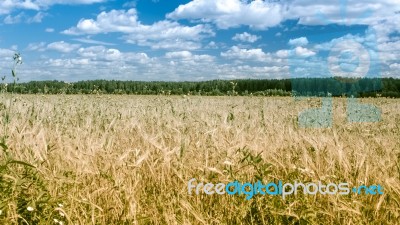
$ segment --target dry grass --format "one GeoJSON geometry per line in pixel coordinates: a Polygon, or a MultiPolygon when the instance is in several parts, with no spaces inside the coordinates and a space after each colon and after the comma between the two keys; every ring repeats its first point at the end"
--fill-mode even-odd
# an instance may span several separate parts
{"type": "MultiPolygon", "coordinates": [[[[315,101],[295,101],[291,98],[224,97],[98,96],[16,96],[11,108],[9,125],[0,128],[0,134],[9,128],[7,144],[11,155],[16,159],[34,164],[37,169],[30,169],[18,163],[2,173],[2,182],[8,184],[9,189],[0,196],[1,224],[22,223],[26,221],[31,224],[55,224],[54,219],[70,224],[400,224],[400,101],[392,99],[369,99],[363,100],[380,106],[383,112],[383,121],[376,123],[346,123],[345,99],[334,99],[334,127],[326,129],[306,129],[298,127],[296,117],[301,110],[319,104],[315,101]],[[385,195],[311,196],[296,195],[283,199],[278,196],[256,196],[247,202],[245,196],[213,195],[188,195],[187,182],[192,178],[206,182],[254,181],[259,176],[266,182],[277,180],[310,182],[315,181],[357,184],[382,184],[385,195]],[[243,160],[246,155],[256,155],[261,152],[262,161],[243,160]],[[26,206],[32,206],[34,211],[28,212],[26,206]]],[[[10,107],[3,95],[1,101],[10,107]]],[[[4,162],[5,153],[0,155],[4,162]]]]}

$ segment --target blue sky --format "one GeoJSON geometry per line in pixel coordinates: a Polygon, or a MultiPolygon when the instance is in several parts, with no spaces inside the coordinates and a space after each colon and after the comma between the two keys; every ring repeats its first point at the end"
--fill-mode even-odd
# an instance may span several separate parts
{"type": "Polygon", "coordinates": [[[141,0],[129,1],[107,0],[2,0],[0,4],[0,76],[6,75],[10,81],[10,70],[13,66],[12,57],[15,52],[20,52],[24,62],[18,69],[19,81],[42,80],[54,80],[73,81],[94,79],[141,80],[196,80],[252,78],[256,79],[273,78],[342,76],[357,77],[379,76],[400,78],[400,3],[396,0],[367,1],[341,0],[313,1],[309,0],[253,0],[141,0]]]}

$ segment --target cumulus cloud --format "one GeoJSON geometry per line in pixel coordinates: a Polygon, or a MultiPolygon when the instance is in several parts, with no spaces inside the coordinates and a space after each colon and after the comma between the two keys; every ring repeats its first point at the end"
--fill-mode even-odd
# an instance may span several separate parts
{"type": "Polygon", "coordinates": [[[261,61],[266,61],[270,56],[264,52],[263,51],[262,49],[242,49],[236,46],[232,46],[230,50],[221,53],[221,56],[230,59],[248,60],[261,61]]]}
{"type": "Polygon", "coordinates": [[[172,40],[174,39],[160,40],[147,40],[143,39],[139,40],[134,40],[136,39],[130,40],[128,37],[127,42],[129,43],[136,44],[140,46],[146,46],[156,50],[161,49],[185,50],[196,50],[201,48],[203,46],[197,41],[191,41],[179,39],[172,40]]]}
{"type": "Polygon", "coordinates": [[[204,22],[211,22],[215,24],[220,28],[225,29],[232,27],[237,27],[243,25],[256,29],[264,29],[278,25],[282,20],[282,7],[281,5],[260,0],[250,1],[250,2],[238,0],[195,0],[180,6],[171,13],[167,15],[167,18],[174,19],[191,19],[200,20],[204,22]]]}
{"type": "Polygon", "coordinates": [[[46,50],[46,44],[45,42],[42,42],[38,43],[30,43],[27,48],[27,50],[32,51],[39,51],[41,52],[46,50]]]}
{"type": "Polygon", "coordinates": [[[105,79],[110,78],[110,73],[114,79],[119,79],[123,80],[130,79],[148,79],[149,74],[152,73],[154,77],[157,73],[162,74],[163,68],[159,62],[153,63],[154,59],[149,57],[146,53],[140,52],[125,52],[115,48],[108,48],[104,46],[91,46],[89,47],[83,47],[66,54],[59,58],[55,58],[39,57],[26,63],[28,70],[20,69],[20,76],[21,80],[31,80],[33,76],[36,79],[55,79],[73,81],[85,79],[105,79]],[[160,68],[156,70],[153,70],[154,67],[160,68]]]}
{"type": "Polygon", "coordinates": [[[19,13],[19,14],[15,16],[9,15],[6,16],[3,21],[6,24],[12,24],[21,23],[25,16],[25,14],[23,13],[19,13]]]}
{"type": "Polygon", "coordinates": [[[304,46],[308,44],[309,43],[307,38],[305,37],[299,37],[301,38],[291,39],[289,40],[288,44],[294,46],[304,46]]]}
{"type": "Polygon", "coordinates": [[[166,17],[177,20],[181,19],[198,20],[204,22],[211,22],[215,24],[220,28],[225,29],[244,25],[256,29],[265,29],[275,26],[288,19],[298,19],[299,24],[308,25],[321,25],[337,23],[349,25],[356,24],[362,24],[369,25],[375,22],[386,19],[390,20],[400,9],[400,3],[396,0],[386,0],[382,1],[368,0],[363,1],[351,0],[340,2],[331,0],[318,2],[306,0],[278,1],[273,2],[260,0],[249,1],[233,0],[193,0],[188,3],[181,5],[166,17]]]}
{"type": "Polygon", "coordinates": [[[170,48],[187,49],[196,49],[202,47],[198,42],[205,37],[213,36],[215,34],[209,26],[201,24],[193,26],[183,26],[176,22],[166,20],[157,22],[151,25],[146,25],[142,24],[138,21],[137,12],[134,8],[127,10],[112,10],[109,12],[101,12],[96,19],[81,19],[76,26],[62,32],[65,34],[72,35],[95,34],[115,32],[124,34],[123,38],[129,43],[137,44],[143,46],[149,46],[156,49],[166,49],[170,48]]]}
{"type": "Polygon", "coordinates": [[[240,65],[236,66],[228,65],[222,65],[218,66],[218,77],[221,79],[244,79],[248,78],[259,79],[273,78],[274,79],[285,78],[289,78],[289,68],[287,65],[281,66],[258,66],[240,65]]]}
{"type": "Polygon", "coordinates": [[[3,22],[6,24],[15,24],[23,22],[28,23],[40,23],[46,15],[45,13],[41,12],[36,13],[33,17],[29,16],[23,12],[20,13],[14,16],[12,15],[8,15],[4,18],[3,22]]]}
{"type": "MultiPolygon", "coordinates": [[[[372,26],[367,29],[364,35],[357,35],[347,34],[341,37],[333,39],[329,41],[317,44],[314,47],[314,49],[318,50],[331,52],[337,44],[345,43],[351,41],[359,44],[361,48],[367,50],[371,57],[372,55],[375,60],[379,60],[379,63],[389,65],[397,61],[400,57],[400,40],[395,39],[390,37],[390,33],[388,32],[384,35],[375,31],[372,26]]],[[[346,46],[342,48],[345,50],[355,49],[351,46],[346,46]]],[[[358,55],[358,57],[365,57],[362,55],[358,55]]]]}
{"type": "Polygon", "coordinates": [[[235,41],[239,41],[253,43],[262,38],[259,36],[250,34],[246,32],[239,34],[235,34],[235,36],[231,39],[235,41]]]}
{"type": "Polygon", "coordinates": [[[99,45],[100,46],[93,46],[85,48],[79,48],[77,51],[78,55],[84,58],[91,59],[89,60],[96,61],[112,61],[129,62],[146,63],[150,61],[151,60],[146,53],[121,52],[120,50],[113,48],[107,48],[103,46],[99,45]]]}
{"type": "Polygon", "coordinates": [[[395,70],[400,70],[400,64],[398,63],[394,63],[390,65],[389,68],[395,70]]]}
{"type": "Polygon", "coordinates": [[[72,44],[62,41],[58,41],[60,42],[54,42],[47,45],[47,49],[52,50],[54,50],[63,53],[68,53],[73,51],[79,48],[81,46],[78,44],[72,44]]]}
{"type": "Polygon", "coordinates": [[[316,55],[316,52],[313,51],[306,48],[304,48],[300,46],[299,46],[295,48],[295,52],[297,56],[304,57],[310,57],[316,55]]]}
{"type": "MultiPolygon", "coordinates": [[[[39,80],[56,79],[70,81],[75,81],[85,79],[109,79],[111,73],[113,79],[126,80],[175,80],[175,81],[188,79],[192,80],[211,79],[213,75],[217,74],[218,66],[214,61],[214,57],[209,55],[201,54],[195,54],[188,51],[184,51],[168,52],[163,56],[153,58],[142,52],[125,52],[115,48],[108,48],[104,46],[91,46],[89,47],[82,47],[77,50],[58,58],[43,58],[39,57],[33,61],[29,61],[27,66],[28,70],[20,68],[19,74],[22,81],[32,80],[32,77],[39,80]]],[[[11,61],[13,59],[9,56],[11,61]]]]}
{"type": "Polygon", "coordinates": [[[37,13],[37,14],[32,17],[28,18],[26,22],[29,23],[41,23],[43,19],[46,15],[46,13],[40,12],[37,13]]]}
{"type": "Polygon", "coordinates": [[[280,58],[287,58],[289,55],[289,51],[287,50],[278,50],[276,53],[276,55],[280,58]]]}
{"type": "Polygon", "coordinates": [[[200,62],[201,61],[206,62],[210,62],[214,60],[214,57],[206,54],[200,55],[192,54],[191,52],[187,51],[176,51],[174,52],[167,52],[165,55],[166,58],[175,60],[190,61],[200,62]]]}
{"type": "MultiPolygon", "coordinates": [[[[199,79],[264,77],[276,78],[288,75],[287,59],[290,53],[297,56],[290,59],[300,66],[293,70],[301,75],[321,74],[322,63],[317,51],[330,51],[336,42],[346,39],[352,39],[372,50],[376,50],[383,65],[383,74],[394,74],[399,71],[400,39],[392,33],[400,32],[400,13],[394,13],[400,11],[398,0],[368,1],[348,0],[344,7],[338,6],[338,1],[329,0],[317,3],[307,0],[277,1],[247,0],[194,0],[180,6],[167,15],[167,19],[150,24],[145,24],[139,20],[137,9],[128,9],[134,6],[134,1],[126,1],[124,10],[114,10],[102,12],[97,15],[76,21],[75,26],[65,30],[64,34],[75,35],[72,40],[96,46],[86,47],[61,41],[48,44],[43,42],[30,44],[26,50],[43,52],[50,49],[62,53],[61,59],[52,59],[37,57],[36,64],[32,64],[27,74],[45,75],[76,76],[83,74],[91,74],[95,78],[107,77],[111,73],[117,79],[137,79],[150,80],[154,79],[177,80],[188,78],[199,79]],[[305,37],[297,37],[289,40],[288,45],[292,46],[292,51],[284,49],[272,52],[264,52],[260,47],[249,47],[251,43],[255,43],[261,37],[251,34],[253,31],[235,34],[231,40],[242,42],[228,49],[224,43],[204,39],[215,35],[213,28],[225,29],[242,26],[264,30],[278,25],[288,19],[298,19],[298,24],[311,25],[320,25],[329,23],[350,24],[364,24],[370,26],[365,34],[349,35],[315,45],[305,37]],[[123,41],[140,46],[145,46],[155,49],[169,49],[166,53],[158,57],[151,58],[146,53],[126,52],[121,50],[109,43],[90,39],[97,34],[106,34],[117,33],[123,41]],[[198,53],[197,49],[202,49],[203,41],[208,49],[224,49],[218,57],[198,53]],[[179,24],[179,19],[188,19],[191,25],[179,24]],[[367,16],[362,14],[369,10],[373,13],[367,16]],[[348,10],[343,17],[341,9],[348,10]]],[[[0,3],[0,15],[3,14],[4,21],[9,23],[28,22],[28,15],[36,15],[25,12],[13,13],[15,9],[37,10],[36,18],[30,22],[40,22],[46,14],[42,11],[55,4],[92,4],[104,0],[5,0],[0,3]]],[[[11,57],[14,51],[0,48],[0,57],[11,57]]],[[[283,31],[275,36],[288,37],[283,31]]],[[[341,63],[349,68],[353,65],[341,63]]],[[[47,32],[55,32],[50,28],[47,32]]],[[[88,77],[76,79],[91,79],[88,77]]]]}
{"type": "Polygon", "coordinates": [[[13,11],[17,9],[30,10],[44,10],[48,8],[49,6],[57,4],[66,4],[70,5],[79,4],[88,4],[99,3],[107,1],[108,0],[2,0],[4,1],[0,1],[0,15],[4,14],[8,14],[13,11]]]}
{"type": "Polygon", "coordinates": [[[205,25],[200,24],[192,27],[188,26],[182,26],[176,22],[166,21],[155,22],[153,25],[141,25],[136,28],[136,30],[124,36],[124,38],[128,43],[132,43],[137,44],[143,46],[149,46],[156,49],[162,48],[165,49],[177,48],[178,49],[187,49],[191,50],[201,48],[199,41],[206,37],[214,36],[214,33],[210,27],[205,25]]]}
{"type": "Polygon", "coordinates": [[[130,8],[136,7],[137,3],[137,1],[128,1],[124,3],[123,6],[123,7],[130,8]]]}
{"type": "Polygon", "coordinates": [[[73,40],[83,43],[89,44],[100,45],[104,45],[108,46],[115,45],[114,43],[107,42],[95,40],[88,38],[74,38],[73,40]]]}
{"type": "Polygon", "coordinates": [[[365,0],[361,2],[356,0],[351,0],[339,2],[330,0],[316,3],[317,2],[306,0],[293,0],[288,6],[284,16],[287,19],[299,19],[299,23],[305,25],[318,25],[333,24],[333,23],[349,25],[356,24],[360,24],[369,25],[375,21],[379,21],[385,18],[389,18],[394,16],[395,12],[400,10],[400,3],[396,0],[387,0],[381,1],[369,0],[365,0]]]}
{"type": "Polygon", "coordinates": [[[12,54],[16,53],[12,50],[8,49],[4,49],[0,48],[0,57],[10,57],[14,55],[12,54]]]}
{"type": "Polygon", "coordinates": [[[90,61],[87,59],[50,59],[46,61],[45,64],[52,67],[60,67],[71,68],[75,66],[76,65],[89,65],[90,61]]]}
{"type": "Polygon", "coordinates": [[[81,19],[78,23],[76,27],[73,27],[67,30],[63,31],[64,34],[76,35],[83,34],[94,34],[114,32],[119,32],[126,33],[133,32],[138,25],[137,16],[137,11],[134,9],[129,9],[128,11],[122,10],[112,10],[109,12],[102,12],[98,15],[96,20],[90,19],[81,19]]]}
{"type": "Polygon", "coordinates": [[[192,57],[192,53],[188,51],[176,51],[174,52],[167,52],[165,56],[167,57],[165,58],[188,58],[192,57]]]}
{"type": "Polygon", "coordinates": [[[13,62],[13,55],[15,54],[15,50],[14,46],[10,46],[12,47],[8,49],[6,48],[0,48],[0,75],[3,76],[7,74],[3,73],[10,68],[13,62]]]}
{"type": "Polygon", "coordinates": [[[7,0],[5,1],[1,1],[0,4],[0,15],[4,14],[8,14],[15,9],[21,9],[34,10],[38,10],[40,9],[39,5],[34,2],[30,1],[22,0],[15,0],[13,1],[7,0]]]}

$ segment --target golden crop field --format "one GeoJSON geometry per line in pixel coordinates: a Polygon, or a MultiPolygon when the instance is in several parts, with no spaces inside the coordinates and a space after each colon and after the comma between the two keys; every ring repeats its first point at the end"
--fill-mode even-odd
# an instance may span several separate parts
{"type": "Polygon", "coordinates": [[[361,100],[379,106],[382,111],[382,121],[377,123],[347,123],[346,118],[346,98],[334,98],[333,128],[300,128],[297,123],[297,116],[302,110],[320,105],[316,99],[297,101],[289,97],[223,97],[169,96],[45,95],[26,95],[16,96],[2,95],[0,104],[1,122],[0,133],[4,140],[1,145],[0,166],[0,224],[400,224],[400,100],[382,98],[361,100]],[[212,195],[188,193],[188,181],[193,178],[200,182],[226,183],[231,181],[250,182],[261,180],[265,182],[281,180],[287,182],[348,182],[350,186],[380,184],[384,189],[382,195],[353,194],[345,195],[307,195],[300,193],[283,198],[279,196],[257,195],[247,201],[245,195],[212,195]]]}

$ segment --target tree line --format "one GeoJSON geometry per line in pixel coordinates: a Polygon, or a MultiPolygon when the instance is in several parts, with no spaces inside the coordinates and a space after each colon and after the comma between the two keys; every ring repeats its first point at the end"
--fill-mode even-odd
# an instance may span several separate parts
{"type": "Polygon", "coordinates": [[[249,79],[231,80],[189,81],[172,82],[168,81],[130,81],[108,80],[91,80],[74,82],[70,83],[56,80],[50,81],[32,81],[23,83],[1,84],[1,91],[23,94],[126,94],[149,95],[200,95],[209,96],[238,95],[245,96],[249,95],[258,96],[289,96],[293,95],[304,96],[343,96],[366,97],[400,97],[400,79],[388,78],[372,78],[354,79],[332,78],[295,78],[293,79],[249,79]]]}

